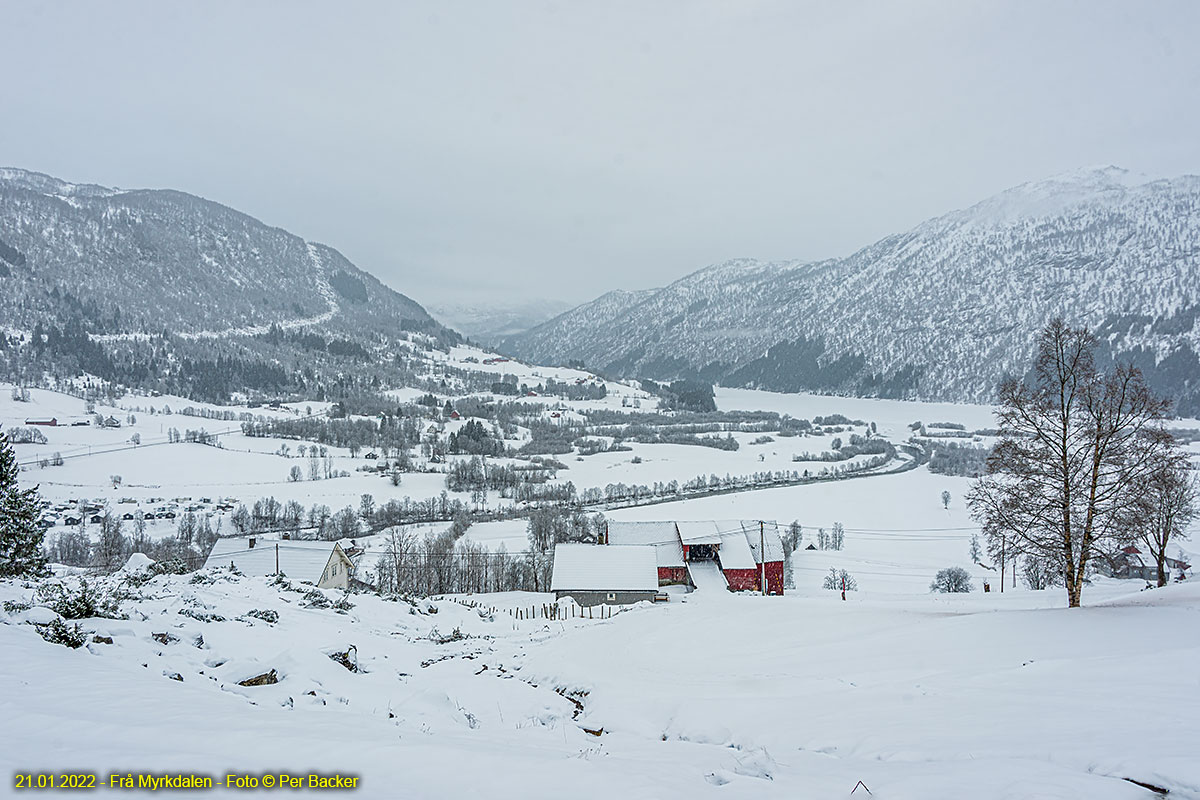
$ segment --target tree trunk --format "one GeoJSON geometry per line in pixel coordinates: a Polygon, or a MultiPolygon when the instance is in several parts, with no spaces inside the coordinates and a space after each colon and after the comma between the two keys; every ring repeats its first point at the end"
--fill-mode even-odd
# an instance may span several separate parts
{"type": "Polygon", "coordinates": [[[1083,581],[1081,576],[1071,581],[1068,591],[1070,608],[1077,608],[1081,606],[1080,600],[1083,581]]]}
{"type": "Polygon", "coordinates": [[[1073,553],[1069,545],[1065,546],[1064,573],[1064,583],[1068,595],[1069,607],[1078,607],[1080,591],[1078,584],[1082,582],[1077,580],[1077,576],[1073,553]]]}
{"type": "Polygon", "coordinates": [[[1168,581],[1168,576],[1165,565],[1165,548],[1156,555],[1157,579],[1157,586],[1162,587],[1166,586],[1168,581]]]}

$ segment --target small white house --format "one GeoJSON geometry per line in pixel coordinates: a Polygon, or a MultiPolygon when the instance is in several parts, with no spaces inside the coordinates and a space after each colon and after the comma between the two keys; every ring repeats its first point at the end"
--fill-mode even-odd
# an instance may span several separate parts
{"type": "Polygon", "coordinates": [[[233,566],[245,575],[264,576],[279,573],[294,580],[310,582],[321,588],[348,588],[354,564],[337,542],[287,540],[266,540],[258,536],[221,538],[216,542],[205,563],[205,568],[233,566]]]}

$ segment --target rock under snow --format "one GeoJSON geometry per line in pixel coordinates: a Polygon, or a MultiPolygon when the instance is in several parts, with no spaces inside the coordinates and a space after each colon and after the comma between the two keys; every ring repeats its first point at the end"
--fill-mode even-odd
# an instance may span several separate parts
{"type": "Polygon", "coordinates": [[[141,553],[132,553],[125,565],[121,569],[122,573],[133,575],[141,575],[150,572],[153,568],[156,562],[145,554],[141,553]]]}

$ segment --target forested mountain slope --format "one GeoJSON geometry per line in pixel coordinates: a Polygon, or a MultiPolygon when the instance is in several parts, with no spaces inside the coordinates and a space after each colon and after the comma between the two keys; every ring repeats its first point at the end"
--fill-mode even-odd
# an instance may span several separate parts
{"type": "Polygon", "coordinates": [[[415,335],[439,342],[456,341],[458,335],[438,324],[419,304],[387,287],[329,246],[313,243],[217,203],[172,190],[122,190],[72,183],[22,169],[0,169],[0,368],[21,380],[47,372],[66,375],[83,372],[113,381],[154,386],[216,398],[235,390],[283,391],[297,385],[296,371],[307,369],[310,381],[377,371],[379,353],[415,335]],[[227,372],[219,387],[211,387],[212,373],[227,372]]]}
{"type": "Polygon", "coordinates": [[[580,361],[607,372],[662,378],[699,375],[726,385],[946,400],[988,400],[1002,374],[1024,370],[1035,331],[1055,314],[1093,327],[1101,336],[1106,354],[1134,360],[1148,372],[1154,386],[1178,399],[1180,412],[1200,412],[1200,331],[1195,324],[1200,305],[1200,178],[1193,176],[1145,182],[1114,166],[1077,172],[1016,187],[973,206],[928,221],[910,231],[884,239],[848,257],[813,263],[736,260],[703,269],[657,291],[606,295],[504,343],[514,355],[541,362],[580,361]]]}

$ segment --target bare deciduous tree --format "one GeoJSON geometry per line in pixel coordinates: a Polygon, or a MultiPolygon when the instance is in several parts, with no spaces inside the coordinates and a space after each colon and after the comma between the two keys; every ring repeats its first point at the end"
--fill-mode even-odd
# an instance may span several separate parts
{"type": "Polygon", "coordinates": [[[122,534],[122,519],[115,514],[105,512],[101,519],[99,537],[95,545],[95,565],[107,572],[112,572],[121,567],[130,551],[127,541],[122,534]]]}
{"type": "Polygon", "coordinates": [[[1149,392],[1138,369],[1122,364],[1103,374],[1094,363],[1095,337],[1086,329],[1075,329],[1056,318],[1041,333],[1031,382],[1010,378],[1000,384],[999,442],[987,462],[987,474],[973,485],[968,504],[989,540],[989,549],[1046,557],[1062,567],[1070,607],[1078,607],[1085,578],[1094,558],[1110,553],[1133,537],[1124,521],[1138,500],[1137,493],[1172,442],[1162,425],[1167,404],[1149,392]]]}
{"type": "Polygon", "coordinates": [[[1061,571],[1057,567],[1055,562],[1045,556],[1033,555],[1024,557],[1021,561],[1021,571],[1030,589],[1035,590],[1042,590],[1054,584],[1061,576],[1061,571]]]}
{"type": "Polygon", "coordinates": [[[961,567],[949,567],[939,571],[930,585],[930,592],[951,593],[966,593],[971,592],[973,588],[969,572],[961,567]]]}
{"type": "Polygon", "coordinates": [[[1174,449],[1162,457],[1154,469],[1137,490],[1138,502],[1132,509],[1128,523],[1148,549],[1154,558],[1157,571],[1157,586],[1167,585],[1169,574],[1166,564],[1168,544],[1177,539],[1185,538],[1188,525],[1197,513],[1197,482],[1189,469],[1187,456],[1179,450],[1174,449]]]}
{"type": "Polygon", "coordinates": [[[840,522],[835,522],[832,527],[829,539],[829,549],[839,551],[843,550],[844,544],[844,536],[845,530],[844,525],[840,522]]]}
{"type": "Polygon", "coordinates": [[[842,591],[844,600],[844,591],[857,591],[857,583],[853,576],[844,569],[839,570],[831,566],[829,573],[824,576],[822,587],[827,590],[842,591]]]}

